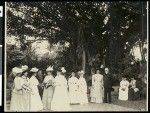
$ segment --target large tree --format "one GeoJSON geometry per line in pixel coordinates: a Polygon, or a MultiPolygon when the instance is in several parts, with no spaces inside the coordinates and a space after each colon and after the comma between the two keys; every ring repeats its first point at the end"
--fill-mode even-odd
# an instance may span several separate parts
{"type": "MultiPolygon", "coordinates": [[[[27,37],[31,36],[45,38],[51,43],[56,43],[60,41],[62,43],[69,42],[70,46],[68,50],[63,54],[64,57],[60,59],[62,63],[61,65],[69,65],[68,68],[73,69],[81,67],[83,69],[88,71],[90,67],[98,68],[102,64],[110,67],[113,70],[117,70],[120,68],[118,62],[122,60],[125,56],[124,53],[128,51],[128,55],[130,50],[136,42],[141,42],[140,44],[141,48],[146,38],[146,2],[99,2],[85,2],[87,1],[79,2],[63,2],[11,2],[7,3],[8,8],[7,13],[7,28],[8,35],[14,35],[19,36],[22,43],[24,43],[25,34],[27,37]],[[130,46],[125,50],[126,45],[127,41],[130,46]]],[[[26,44],[22,47],[26,48],[26,44]]]]}

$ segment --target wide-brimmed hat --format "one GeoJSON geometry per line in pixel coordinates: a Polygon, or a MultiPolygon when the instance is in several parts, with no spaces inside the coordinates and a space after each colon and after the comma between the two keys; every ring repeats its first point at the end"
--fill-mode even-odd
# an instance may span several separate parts
{"type": "Polygon", "coordinates": [[[15,68],[12,68],[12,73],[15,74],[18,68],[17,67],[13,67],[15,68]]]}
{"type": "Polygon", "coordinates": [[[22,73],[23,71],[21,68],[15,67],[12,69],[12,73],[15,74],[22,73]]]}
{"type": "Polygon", "coordinates": [[[61,68],[62,73],[66,73],[66,71],[64,67],[61,68]]]}
{"type": "Polygon", "coordinates": [[[24,65],[21,67],[23,71],[26,71],[28,68],[28,66],[26,65],[24,65]]]}
{"type": "Polygon", "coordinates": [[[32,72],[36,72],[40,69],[38,69],[35,67],[30,70],[32,72]]]}
{"type": "Polygon", "coordinates": [[[53,66],[49,66],[46,70],[48,72],[49,71],[53,71],[53,66]]]}
{"type": "Polygon", "coordinates": [[[15,67],[14,69],[13,67],[13,73],[14,73],[18,74],[23,72],[24,71],[20,68],[15,67]]]}
{"type": "Polygon", "coordinates": [[[82,70],[77,73],[81,74],[84,74],[84,71],[82,70]]]}
{"type": "Polygon", "coordinates": [[[24,71],[20,68],[19,67],[16,73],[19,74],[17,73],[22,73],[24,71]]]}

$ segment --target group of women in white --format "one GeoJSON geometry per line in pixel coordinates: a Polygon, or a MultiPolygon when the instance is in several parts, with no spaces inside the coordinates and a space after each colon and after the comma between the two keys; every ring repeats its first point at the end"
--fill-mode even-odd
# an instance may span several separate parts
{"type": "MultiPolygon", "coordinates": [[[[13,111],[39,111],[43,110],[56,111],[70,111],[71,109],[71,104],[87,104],[88,102],[88,97],[87,92],[88,94],[87,88],[88,90],[86,81],[84,77],[84,71],[82,70],[78,72],[79,78],[75,77],[75,72],[72,72],[68,80],[66,79],[65,74],[66,76],[66,71],[64,67],[61,68],[57,70],[57,73],[55,77],[54,77],[52,73],[54,70],[52,66],[49,66],[46,70],[47,74],[44,79],[42,85],[44,88],[43,95],[41,99],[38,88],[39,83],[40,84],[37,78],[36,77],[39,70],[36,67],[29,69],[27,65],[25,65],[21,67],[16,67],[12,69],[13,75],[15,75],[13,87],[11,95],[10,110],[13,111]]],[[[98,69],[95,74],[92,74],[92,85],[90,91],[90,102],[95,103],[103,103],[104,98],[104,89],[105,91],[104,83],[104,79],[106,73],[104,74],[104,78],[103,76],[98,69]]],[[[119,94],[119,99],[122,100],[128,100],[128,94],[129,86],[131,84],[135,92],[139,91],[138,90],[135,86],[135,82],[134,79],[130,84],[124,77],[120,83],[119,94]]]]}
{"type": "Polygon", "coordinates": [[[25,65],[21,67],[20,68],[16,67],[12,69],[13,74],[15,75],[13,87],[11,95],[10,110],[13,111],[39,111],[43,110],[62,111],[70,111],[71,109],[70,103],[71,104],[78,104],[76,103],[82,104],[86,104],[88,103],[87,90],[87,86],[86,81],[84,77],[84,71],[82,70],[78,72],[79,78],[75,77],[75,73],[73,71],[70,77],[67,82],[67,80],[65,76],[66,72],[65,68],[63,66],[62,68],[57,70],[57,74],[55,78],[54,79],[52,72],[53,72],[53,68],[54,67],[50,66],[46,69],[47,74],[44,79],[43,81],[43,85],[44,89],[42,99],[40,96],[38,89],[39,82],[37,78],[36,78],[38,70],[36,67],[30,69],[30,71],[29,71],[28,66],[25,65]],[[28,71],[30,72],[30,79],[28,76],[28,71]]]}

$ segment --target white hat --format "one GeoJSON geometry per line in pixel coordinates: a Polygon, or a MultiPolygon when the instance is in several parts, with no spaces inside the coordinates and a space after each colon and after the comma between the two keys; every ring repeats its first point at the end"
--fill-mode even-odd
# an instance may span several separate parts
{"type": "Polygon", "coordinates": [[[37,72],[39,70],[35,67],[30,70],[32,72],[37,72]]]}
{"type": "Polygon", "coordinates": [[[24,71],[20,68],[15,67],[12,69],[12,73],[15,74],[22,73],[24,71]]]}
{"type": "Polygon", "coordinates": [[[134,88],[134,91],[137,92],[140,90],[138,88],[134,88]]]}
{"type": "Polygon", "coordinates": [[[20,68],[19,67],[16,73],[19,74],[17,73],[22,73],[24,71],[20,68]]]}
{"type": "Polygon", "coordinates": [[[24,71],[28,69],[28,67],[29,66],[25,65],[23,66],[22,67],[23,72],[24,71]]]}
{"type": "Polygon", "coordinates": [[[12,73],[15,74],[16,74],[16,73],[18,69],[19,68],[15,67],[12,69],[12,73]]]}
{"type": "Polygon", "coordinates": [[[100,68],[104,68],[104,66],[102,64],[100,68]]]}
{"type": "Polygon", "coordinates": [[[62,67],[61,70],[63,73],[66,73],[66,71],[64,67],[62,67]]]}
{"type": "Polygon", "coordinates": [[[84,71],[82,70],[77,73],[81,74],[84,74],[84,71]]]}
{"type": "Polygon", "coordinates": [[[105,70],[109,70],[106,66],[105,70]]]}
{"type": "Polygon", "coordinates": [[[47,71],[53,71],[53,66],[49,66],[46,70],[47,71]]]}

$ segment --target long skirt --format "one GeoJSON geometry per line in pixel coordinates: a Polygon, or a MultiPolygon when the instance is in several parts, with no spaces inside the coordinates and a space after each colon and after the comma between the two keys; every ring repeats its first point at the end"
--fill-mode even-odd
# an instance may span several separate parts
{"type": "Polygon", "coordinates": [[[39,111],[43,110],[43,104],[40,96],[38,90],[37,86],[31,88],[34,89],[31,91],[33,91],[30,96],[30,111],[39,111]]]}
{"type": "Polygon", "coordinates": [[[91,89],[91,102],[98,103],[103,103],[104,91],[102,88],[102,86],[95,86],[95,87],[91,89]]]}
{"type": "Polygon", "coordinates": [[[75,90],[72,89],[70,90],[69,91],[70,102],[71,104],[75,104],[79,103],[79,97],[78,99],[79,95],[79,92],[75,90]]]}
{"type": "Polygon", "coordinates": [[[120,87],[119,89],[119,100],[128,100],[128,88],[127,88],[124,90],[123,91],[120,87]]]}
{"type": "Polygon", "coordinates": [[[56,86],[54,92],[53,98],[51,104],[51,110],[54,111],[67,111],[71,110],[69,96],[68,92],[67,87],[63,86],[56,86]]]}
{"type": "Polygon", "coordinates": [[[48,89],[44,88],[44,90],[42,100],[44,109],[47,110],[51,110],[51,103],[53,96],[54,91],[54,87],[50,86],[51,87],[46,88],[48,89]]]}
{"type": "Polygon", "coordinates": [[[82,104],[87,104],[88,102],[88,100],[87,93],[83,91],[79,91],[79,103],[82,104]]]}
{"type": "Polygon", "coordinates": [[[17,111],[15,112],[19,111],[23,111],[24,110],[23,107],[23,97],[22,92],[14,92],[12,91],[11,99],[10,106],[10,111],[17,111]]]}
{"type": "Polygon", "coordinates": [[[30,92],[24,91],[23,92],[23,98],[22,96],[23,100],[23,111],[30,111],[30,92]]]}
{"type": "Polygon", "coordinates": [[[136,91],[138,92],[134,92],[134,100],[140,100],[142,98],[140,97],[141,95],[140,91],[136,91]]]}
{"type": "Polygon", "coordinates": [[[134,89],[132,88],[130,88],[128,94],[128,100],[134,100],[134,89]]]}

